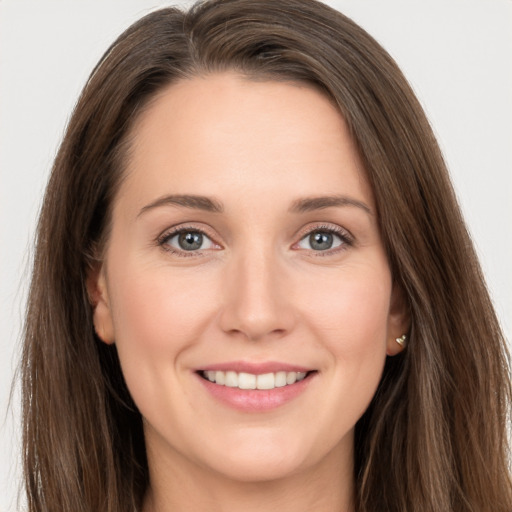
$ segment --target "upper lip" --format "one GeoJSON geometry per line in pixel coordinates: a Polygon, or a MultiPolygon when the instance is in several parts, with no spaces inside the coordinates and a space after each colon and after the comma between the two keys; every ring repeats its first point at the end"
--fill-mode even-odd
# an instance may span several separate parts
{"type": "Polygon", "coordinates": [[[275,373],[280,371],[293,372],[302,372],[306,373],[314,369],[299,365],[274,361],[262,362],[233,361],[208,365],[197,369],[199,371],[233,371],[239,373],[247,373],[257,375],[269,373],[275,373]]]}

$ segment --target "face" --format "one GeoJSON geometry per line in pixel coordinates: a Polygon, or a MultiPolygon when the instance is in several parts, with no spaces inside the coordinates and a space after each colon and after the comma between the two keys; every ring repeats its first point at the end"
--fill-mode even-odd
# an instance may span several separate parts
{"type": "Polygon", "coordinates": [[[88,281],[95,304],[94,320],[97,333],[107,343],[116,344],[127,385],[144,419],[149,464],[180,463],[182,468],[199,468],[232,479],[257,481],[284,477],[320,467],[331,468],[351,464],[354,425],[367,408],[380,379],[386,355],[394,355],[400,348],[394,339],[404,333],[404,319],[397,299],[379,232],[374,201],[359,156],[342,117],[329,101],[314,89],[299,84],[251,81],[235,74],[227,73],[178,82],[159,94],[135,125],[133,149],[123,182],[114,202],[112,228],[103,264],[88,281]]]}

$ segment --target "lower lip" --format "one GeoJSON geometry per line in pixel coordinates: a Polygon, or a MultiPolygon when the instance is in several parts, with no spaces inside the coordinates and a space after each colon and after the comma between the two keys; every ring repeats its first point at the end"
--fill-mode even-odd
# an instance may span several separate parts
{"type": "Polygon", "coordinates": [[[198,378],[209,393],[215,398],[234,409],[246,412],[263,412],[272,410],[286,404],[300,395],[305,391],[316,373],[309,374],[306,378],[293,384],[268,390],[245,390],[234,387],[219,385],[211,382],[198,375],[198,378]]]}

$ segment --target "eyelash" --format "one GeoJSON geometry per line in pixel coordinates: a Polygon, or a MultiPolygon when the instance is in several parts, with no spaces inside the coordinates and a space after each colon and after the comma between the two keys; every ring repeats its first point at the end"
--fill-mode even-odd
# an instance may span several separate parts
{"type": "Polygon", "coordinates": [[[181,226],[165,232],[160,236],[158,237],[157,242],[160,247],[167,252],[180,257],[193,257],[202,256],[204,251],[197,250],[193,251],[178,250],[169,245],[168,242],[177,235],[188,232],[199,233],[211,240],[213,244],[220,245],[213,242],[213,237],[204,230],[193,226],[181,226]]]}
{"type": "MultiPolygon", "coordinates": [[[[324,257],[332,255],[344,250],[354,245],[354,238],[348,231],[338,226],[328,225],[320,225],[304,231],[300,234],[300,238],[298,242],[294,243],[292,247],[296,246],[307,237],[318,232],[331,234],[336,236],[341,240],[341,244],[333,249],[328,249],[324,251],[316,251],[311,249],[310,252],[316,257],[324,257]]],[[[192,232],[199,233],[212,241],[215,245],[220,245],[213,241],[213,237],[204,230],[193,226],[182,226],[167,231],[157,238],[157,245],[167,252],[180,257],[194,257],[203,256],[204,251],[198,250],[188,251],[175,249],[168,244],[169,240],[182,233],[192,232]]]]}
{"type": "Polygon", "coordinates": [[[354,245],[354,237],[346,230],[338,226],[332,225],[319,225],[306,230],[300,234],[299,242],[297,242],[292,246],[297,246],[301,241],[315,233],[328,233],[336,236],[341,240],[341,244],[335,248],[322,251],[309,250],[314,257],[326,257],[334,255],[354,245]]]}

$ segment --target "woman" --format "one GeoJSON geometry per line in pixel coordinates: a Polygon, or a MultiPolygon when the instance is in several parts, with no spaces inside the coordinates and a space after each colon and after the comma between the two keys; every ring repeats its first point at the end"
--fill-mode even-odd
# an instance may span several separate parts
{"type": "Polygon", "coordinates": [[[438,148],[422,110],[394,62],[365,32],[339,13],[313,1],[283,1],[208,1],[185,13],[169,8],[150,14],[128,29],[112,46],[95,69],[76,108],[54,166],[41,216],[26,330],[24,361],[25,471],[29,510],[228,510],[240,505],[246,510],[397,510],[509,511],[512,506],[506,431],[510,399],[509,369],[505,345],[438,148]]]}

